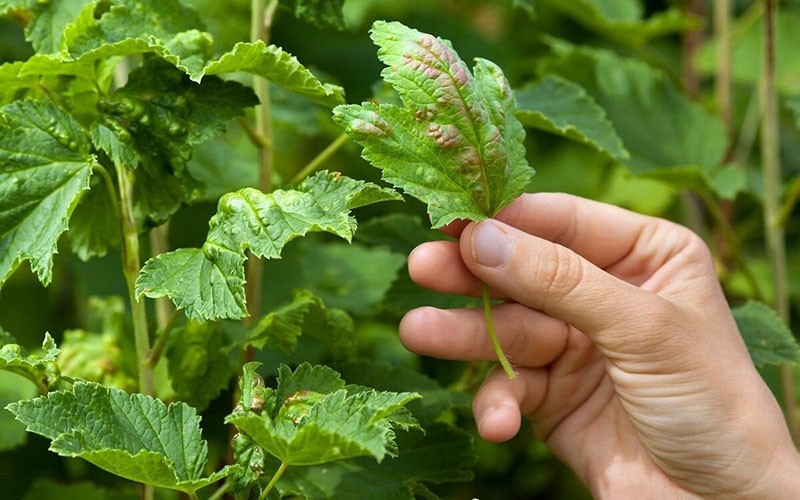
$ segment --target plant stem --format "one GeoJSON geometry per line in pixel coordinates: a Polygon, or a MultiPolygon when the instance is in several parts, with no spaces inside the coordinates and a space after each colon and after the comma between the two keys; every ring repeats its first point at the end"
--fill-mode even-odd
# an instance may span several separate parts
{"type": "Polygon", "coordinates": [[[132,196],[134,179],[133,171],[125,166],[117,165],[117,176],[119,185],[122,219],[123,242],[122,247],[123,271],[126,281],[131,309],[139,375],[139,391],[146,395],[153,395],[152,369],[147,362],[150,354],[150,345],[145,306],[144,302],[137,300],[135,292],[135,282],[140,269],[138,229],[134,217],[132,196]]]}
{"type": "Polygon", "coordinates": [[[258,500],[262,500],[266,499],[268,494],[275,485],[280,478],[288,467],[288,464],[285,462],[281,462],[281,464],[276,472],[273,476],[270,481],[261,493],[258,500]]]}
{"type": "Polygon", "coordinates": [[[115,216],[119,219],[121,216],[121,211],[118,198],[115,189],[114,183],[108,171],[104,167],[99,164],[95,164],[92,168],[93,172],[99,173],[102,177],[110,198],[112,206],[115,216]]]}
{"type": "Polygon", "coordinates": [[[212,494],[206,500],[218,500],[223,497],[230,487],[230,482],[226,480],[220,488],[219,488],[212,494]]]}
{"type": "Polygon", "coordinates": [[[499,362],[509,379],[514,379],[516,375],[511,366],[499,343],[494,326],[491,309],[491,302],[488,285],[484,284],[483,287],[483,300],[484,312],[487,323],[487,326],[491,342],[499,362]]]}
{"type": "MultiPolygon", "coordinates": [[[[163,224],[152,229],[149,234],[151,253],[151,258],[169,251],[169,246],[168,242],[169,234],[169,223],[168,221],[163,224]]],[[[155,308],[156,324],[158,329],[163,331],[167,325],[173,313],[173,309],[170,300],[165,297],[155,299],[155,308]]]]}
{"type": "Polygon", "coordinates": [[[148,360],[148,365],[151,367],[155,367],[159,362],[167,341],[181,314],[178,310],[173,310],[164,325],[159,327],[159,334],[155,344],[151,350],[148,360]]]}
{"type": "MultiPolygon", "coordinates": [[[[255,92],[261,104],[255,107],[255,132],[261,141],[257,144],[259,156],[258,189],[265,193],[270,193],[273,189],[272,177],[273,173],[273,155],[271,101],[269,83],[266,79],[259,77],[254,77],[253,83],[255,92]]],[[[249,315],[244,321],[248,326],[258,319],[260,308],[262,293],[262,284],[263,264],[260,259],[248,258],[246,266],[246,293],[247,307],[249,315]]],[[[277,4],[276,0],[252,0],[251,9],[251,43],[261,40],[267,43],[269,39],[272,20],[277,4]]],[[[249,350],[246,358],[253,356],[252,350],[249,350]]]]}
{"type": "MultiPolygon", "coordinates": [[[[775,27],[777,4],[774,0],[764,0],[764,57],[762,102],[763,118],[761,132],[762,176],[764,188],[764,223],[767,248],[772,267],[775,307],[780,317],[788,327],[790,312],[788,289],[785,235],[783,226],[779,223],[781,212],[781,168],[779,152],[778,118],[777,107],[777,92],[775,78],[775,27]]],[[[794,375],[791,365],[782,365],[780,369],[783,392],[782,396],[790,431],[796,443],[800,438],[800,426],[795,398],[794,375]]]]}
{"type": "Polygon", "coordinates": [[[338,150],[341,146],[347,142],[348,137],[346,133],[343,133],[338,137],[305,166],[305,167],[296,174],[289,184],[292,185],[296,185],[319,168],[319,166],[323,163],[338,150]]]}
{"type": "Polygon", "coordinates": [[[731,16],[732,10],[730,0],[714,0],[714,30],[717,40],[717,51],[716,55],[717,65],[715,84],[715,95],[720,117],[724,125],[729,142],[733,132],[731,102],[731,90],[732,86],[731,73],[731,16]]]}

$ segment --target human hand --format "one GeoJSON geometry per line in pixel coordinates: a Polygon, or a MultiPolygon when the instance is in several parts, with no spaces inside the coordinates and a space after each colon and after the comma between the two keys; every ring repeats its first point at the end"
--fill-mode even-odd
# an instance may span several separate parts
{"type": "MultiPolygon", "coordinates": [[[[450,232],[461,237],[459,242],[432,242],[421,245],[409,256],[409,271],[414,282],[433,290],[480,297],[483,282],[507,302],[493,309],[497,334],[519,377],[510,380],[501,370],[493,370],[474,398],[473,411],[481,437],[494,442],[508,440],[518,432],[523,416],[531,422],[538,437],[573,470],[596,496],[651,498],[708,497],[733,498],[800,498],[800,462],[776,401],[753,366],[720,287],[709,251],[700,238],[682,226],[592,201],[561,194],[536,194],[520,197],[491,221],[450,226],[450,232]]],[[[408,313],[400,324],[401,341],[413,352],[448,359],[495,360],[482,311],[464,309],[447,311],[423,306],[408,313]]]]}

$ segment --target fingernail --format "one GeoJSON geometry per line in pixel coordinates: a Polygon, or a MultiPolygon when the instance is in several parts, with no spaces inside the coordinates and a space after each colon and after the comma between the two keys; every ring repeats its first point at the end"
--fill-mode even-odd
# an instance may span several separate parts
{"type": "Polygon", "coordinates": [[[478,224],[473,232],[471,241],[472,245],[472,255],[475,261],[483,266],[492,267],[499,267],[505,264],[509,260],[512,250],[512,241],[507,233],[502,230],[497,223],[491,220],[487,220],[478,224]]]}

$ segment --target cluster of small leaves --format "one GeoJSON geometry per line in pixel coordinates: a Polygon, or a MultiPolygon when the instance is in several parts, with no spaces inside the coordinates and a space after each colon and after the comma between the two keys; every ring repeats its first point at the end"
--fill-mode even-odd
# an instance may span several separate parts
{"type": "MultiPolygon", "coordinates": [[[[240,440],[237,461],[246,468],[242,482],[256,480],[252,473],[254,457],[271,455],[287,466],[307,466],[363,456],[368,456],[379,462],[386,456],[397,456],[394,429],[406,430],[419,427],[405,405],[421,396],[408,392],[382,392],[358,386],[346,386],[337,372],[325,366],[315,366],[305,363],[293,371],[284,365],[280,367],[276,389],[265,387],[261,378],[256,372],[260,363],[247,363],[240,384],[242,395],[240,403],[226,419],[253,443],[240,440]],[[262,455],[253,450],[252,443],[263,450],[262,455]]],[[[244,488],[250,484],[239,484],[244,488]]]]}

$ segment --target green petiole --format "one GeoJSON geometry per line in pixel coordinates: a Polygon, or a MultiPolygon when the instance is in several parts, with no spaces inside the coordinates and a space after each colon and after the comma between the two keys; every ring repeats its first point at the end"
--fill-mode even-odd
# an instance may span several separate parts
{"type": "Polygon", "coordinates": [[[493,321],[491,309],[491,302],[488,285],[484,284],[483,287],[483,300],[484,312],[487,323],[487,326],[491,342],[499,362],[509,379],[514,379],[516,375],[501,347],[498,340],[493,321]]]}

